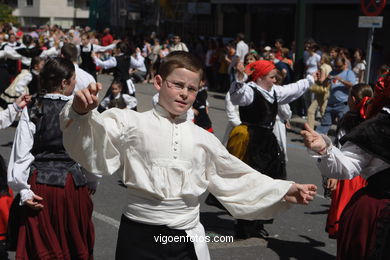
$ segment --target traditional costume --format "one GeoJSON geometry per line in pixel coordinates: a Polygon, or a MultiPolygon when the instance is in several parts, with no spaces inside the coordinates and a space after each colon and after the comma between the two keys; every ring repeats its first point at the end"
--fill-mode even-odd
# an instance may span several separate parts
{"type": "Polygon", "coordinates": [[[177,243],[168,245],[176,256],[184,255],[190,259],[210,259],[206,241],[204,240],[205,232],[199,220],[199,196],[207,190],[214,194],[234,217],[246,219],[272,218],[289,207],[289,204],[282,199],[293,183],[288,181],[275,180],[254,170],[235,157],[231,155],[214,135],[201,129],[186,119],[187,113],[172,119],[168,111],[157,104],[155,109],[142,113],[138,113],[128,109],[110,109],[101,114],[93,110],[84,115],[77,114],[72,107],[72,102],[68,102],[61,114],[61,121],[64,138],[64,144],[71,157],[75,159],[89,171],[105,175],[117,172],[127,188],[127,206],[124,210],[118,237],[117,259],[139,259],[150,254],[155,258],[162,257],[159,254],[164,246],[152,239],[152,234],[173,235],[186,235],[199,238],[190,243],[177,243]]]}
{"type": "MultiPolygon", "coordinates": [[[[309,74],[306,79],[288,85],[282,86],[273,85],[270,91],[264,89],[255,83],[258,78],[262,78],[276,68],[271,61],[259,60],[246,66],[246,73],[251,75],[252,82],[245,83],[247,78],[245,73],[243,81],[234,81],[231,86],[230,91],[231,102],[235,105],[239,105],[239,111],[242,124],[234,128],[230,134],[227,149],[234,155],[242,160],[255,169],[273,178],[280,179],[286,179],[285,155],[279,145],[273,130],[278,110],[278,105],[287,104],[301,96],[314,82],[314,78],[309,74]]],[[[269,234],[264,230],[262,221],[257,221],[257,223],[248,223],[247,221],[239,220],[236,226],[236,233],[237,237],[246,238],[253,236],[258,236],[258,230],[264,234],[260,234],[264,236],[269,234]]]]}
{"type": "Polygon", "coordinates": [[[381,104],[386,107],[374,117],[362,123],[341,139],[342,148],[338,149],[331,145],[330,138],[324,137],[328,147],[325,155],[312,155],[318,158],[318,166],[322,174],[331,178],[346,179],[351,179],[356,176],[360,175],[367,180],[368,185],[355,193],[345,208],[340,218],[337,246],[337,259],[390,259],[390,188],[390,149],[390,108],[390,78],[388,74],[382,93],[375,89],[374,104],[381,104]]]}
{"type": "Polygon", "coordinates": [[[204,87],[199,90],[196,99],[193,104],[193,108],[197,110],[198,111],[197,115],[195,115],[194,119],[194,123],[212,133],[214,132],[212,128],[212,123],[208,114],[207,109],[208,105],[207,96],[207,91],[205,87],[204,87]]]}
{"type": "MultiPolygon", "coordinates": [[[[328,233],[330,238],[336,238],[339,228],[339,223],[340,217],[345,207],[348,203],[355,192],[367,185],[367,181],[360,176],[357,176],[352,179],[348,180],[338,180],[336,188],[332,193],[331,198],[331,204],[327,218],[326,228],[325,228],[328,233]]],[[[357,126],[364,121],[364,119],[359,112],[348,111],[342,118],[339,123],[337,133],[337,137],[335,143],[337,145],[339,140],[345,135],[350,132],[353,128],[357,126]]]]}
{"type": "Polygon", "coordinates": [[[113,44],[106,46],[102,46],[90,43],[85,46],[83,45],[79,45],[80,56],[82,61],[80,65],[81,70],[82,69],[91,75],[92,75],[95,80],[97,79],[96,68],[96,66],[100,66],[96,64],[91,56],[92,52],[103,52],[114,49],[116,45],[117,44],[113,44]]]}
{"type": "Polygon", "coordinates": [[[115,97],[112,93],[110,95],[104,98],[100,104],[101,108],[102,109],[99,109],[101,112],[108,109],[113,108],[118,108],[122,109],[127,108],[132,109],[134,110],[137,106],[137,100],[135,97],[125,94],[118,93],[115,97]]]}
{"type": "Polygon", "coordinates": [[[24,109],[16,132],[8,169],[8,182],[12,189],[20,195],[20,205],[16,205],[19,201],[15,200],[12,212],[15,223],[13,229],[18,231],[17,241],[13,241],[16,248],[16,259],[93,259],[94,231],[92,220],[93,205],[86,185],[88,180],[77,163],[70,158],[63,146],[58,114],[70,98],[57,94],[47,94],[29,109],[24,109]],[[37,211],[23,204],[35,194],[42,197],[43,208],[37,211]]]}

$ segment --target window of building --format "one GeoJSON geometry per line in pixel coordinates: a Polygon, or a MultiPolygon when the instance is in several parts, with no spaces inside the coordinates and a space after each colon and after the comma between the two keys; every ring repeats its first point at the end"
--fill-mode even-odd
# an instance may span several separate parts
{"type": "Polygon", "coordinates": [[[26,0],[26,5],[29,6],[33,6],[33,0],[26,0]]]}
{"type": "Polygon", "coordinates": [[[74,6],[74,0],[67,0],[67,5],[70,6],[74,6]]]}

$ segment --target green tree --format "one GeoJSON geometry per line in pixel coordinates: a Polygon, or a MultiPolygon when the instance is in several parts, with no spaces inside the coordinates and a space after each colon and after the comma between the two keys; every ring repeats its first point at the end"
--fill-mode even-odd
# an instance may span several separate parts
{"type": "Polygon", "coordinates": [[[1,3],[0,4],[0,24],[7,23],[11,23],[14,25],[18,25],[19,23],[16,17],[12,15],[12,11],[13,9],[9,6],[5,4],[1,3]]]}

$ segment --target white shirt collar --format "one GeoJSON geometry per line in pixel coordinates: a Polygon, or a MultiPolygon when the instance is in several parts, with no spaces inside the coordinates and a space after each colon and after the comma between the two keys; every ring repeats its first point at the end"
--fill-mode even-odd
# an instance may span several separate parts
{"type": "Polygon", "coordinates": [[[255,83],[255,82],[252,81],[247,84],[252,83],[254,84],[254,85],[260,92],[268,102],[273,103],[274,103],[275,100],[274,95],[274,84],[272,87],[270,91],[266,90],[255,83]]]}
{"type": "Polygon", "coordinates": [[[50,93],[46,94],[42,97],[45,98],[52,99],[57,100],[55,99],[60,99],[64,101],[68,101],[73,98],[71,97],[73,96],[66,96],[61,94],[53,93],[50,93]]]}
{"type": "Polygon", "coordinates": [[[155,114],[162,117],[166,118],[173,122],[177,123],[181,123],[187,120],[187,113],[185,113],[181,115],[177,116],[173,119],[172,118],[169,112],[159,104],[157,103],[154,109],[155,114]]]}

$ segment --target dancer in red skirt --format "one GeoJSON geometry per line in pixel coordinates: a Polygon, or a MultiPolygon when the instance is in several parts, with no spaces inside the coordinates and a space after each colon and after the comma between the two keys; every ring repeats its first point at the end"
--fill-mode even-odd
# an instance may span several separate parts
{"type": "Polygon", "coordinates": [[[62,134],[59,123],[59,113],[69,99],[75,85],[75,71],[73,63],[63,58],[55,58],[47,61],[40,75],[40,84],[41,92],[47,93],[40,97],[29,109],[24,109],[16,132],[8,169],[8,182],[14,192],[20,194],[19,206],[13,207],[11,211],[15,219],[18,234],[16,244],[16,259],[51,259],[93,259],[94,231],[92,220],[93,205],[90,196],[91,191],[87,186],[88,179],[81,170],[79,165],[69,157],[62,144],[62,134]]]}
{"type": "MultiPolygon", "coordinates": [[[[326,228],[326,232],[328,232],[330,238],[336,238],[339,227],[339,220],[342,212],[345,207],[355,192],[367,185],[367,181],[360,176],[357,176],[352,179],[346,180],[329,179],[327,184],[332,183],[331,188],[333,188],[331,206],[328,214],[326,228]]],[[[337,131],[337,137],[334,143],[336,146],[341,147],[339,142],[342,137],[350,132],[355,127],[365,120],[366,116],[365,114],[366,110],[367,101],[373,96],[373,92],[371,86],[364,84],[357,84],[351,87],[349,95],[348,103],[350,110],[342,118],[339,123],[337,131]]]]}
{"type": "Polygon", "coordinates": [[[352,259],[356,260],[377,259],[390,259],[390,148],[390,75],[386,74],[382,79],[383,85],[376,87],[372,104],[367,111],[379,111],[378,107],[370,109],[372,105],[383,107],[378,114],[360,124],[340,140],[343,147],[339,149],[331,145],[330,139],[317,133],[306,124],[306,130],[302,132],[306,146],[315,153],[318,161],[318,166],[322,174],[329,177],[341,179],[351,179],[356,176],[360,175],[367,180],[368,185],[354,194],[341,215],[337,243],[337,259],[352,259]]]}

